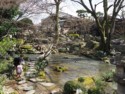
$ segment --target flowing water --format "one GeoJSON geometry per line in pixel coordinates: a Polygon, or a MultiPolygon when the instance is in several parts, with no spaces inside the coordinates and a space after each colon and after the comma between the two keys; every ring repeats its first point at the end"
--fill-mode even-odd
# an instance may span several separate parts
{"type": "MultiPolygon", "coordinates": [[[[63,86],[65,83],[66,82],[73,79],[84,76],[94,76],[96,77],[102,75],[104,73],[112,70],[115,69],[115,66],[110,64],[103,63],[102,61],[94,60],[83,56],[83,57],[78,56],[74,55],[62,54],[54,54],[49,57],[49,65],[46,69],[47,72],[52,81],[61,86],[63,86]],[[52,66],[61,66],[59,65],[64,66],[68,68],[68,71],[62,72],[57,72],[53,70],[52,66]]],[[[30,57],[30,60],[37,60],[38,54],[34,55],[36,54],[27,55],[30,57]]]]}
{"type": "Polygon", "coordinates": [[[74,55],[61,54],[58,54],[50,56],[49,63],[49,65],[46,70],[50,77],[52,81],[61,86],[62,86],[66,83],[65,82],[79,77],[86,76],[98,76],[106,72],[110,71],[115,68],[115,66],[108,64],[106,64],[101,61],[94,60],[86,57],[81,57],[74,55]],[[68,68],[68,71],[62,72],[57,72],[53,70],[52,66],[56,66],[59,65],[64,66],[68,68]]]}

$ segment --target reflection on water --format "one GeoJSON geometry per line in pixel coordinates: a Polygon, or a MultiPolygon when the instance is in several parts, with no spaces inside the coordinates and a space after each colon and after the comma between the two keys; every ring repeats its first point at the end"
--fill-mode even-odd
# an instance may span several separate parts
{"type": "Polygon", "coordinates": [[[48,74],[49,74],[52,79],[52,81],[58,84],[59,85],[63,86],[66,81],[74,79],[78,77],[85,76],[95,76],[100,75],[104,72],[112,70],[115,67],[112,65],[106,64],[100,61],[90,59],[90,58],[76,56],[74,55],[58,54],[59,55],[54,55],[50,57],[50,66],[49,65],[47,69],[46,69],[48,74]],[[53,66],[54,65],[62,65],[68,67],[68,71],[61,73],[53,71],[54,70],[50,67],[53,66]]]}

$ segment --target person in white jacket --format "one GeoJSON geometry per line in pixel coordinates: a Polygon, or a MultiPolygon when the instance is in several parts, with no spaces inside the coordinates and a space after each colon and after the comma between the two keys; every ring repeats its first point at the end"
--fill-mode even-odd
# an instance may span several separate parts
{"type": "Polygon", "coordinates": [[[23,71],[23,66],[20,62],[19,66],[18,64],[16,70],[17,74],[17,78],[20,78],[23,71]]]}

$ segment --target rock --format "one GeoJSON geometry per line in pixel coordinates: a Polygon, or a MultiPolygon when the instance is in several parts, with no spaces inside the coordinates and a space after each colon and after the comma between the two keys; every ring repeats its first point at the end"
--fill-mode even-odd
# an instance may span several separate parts
{"type": "Polygon", "coordinates": [[[25,93],[27,94],[34,94],[35,92],[35,90],[31,90],[27,92],[25,93]]]}
{"type": "Polygon", "coordinates": [[[5,93],[2,94],[10,94],[16,91],[12,88],[8,86],[4,86],[3,88],[3,92],[5,93]]]}
{"type": "Polygon", "coordinates": [[[32,72],[36,72],[36,69],[31,69],[33,68],[29,69],[28,71],[32,72]]]}
{"type": "Polygon", "coordinates": [[[25,91],[29,91],[34,89],[34,87],[32,86],[27,86],[22,89],[25,91]]]}
{"type": "Polygon", "coordinates": [[[124,40],[122,39],[115,39],[111,41],[112,44],[119,45],[124,43],[124,40]]]}
{"type": "Polygon", "coordinates": [[[29,81],[33,82],[37,82],[36,78],[30,78],[29,81]]]}
{"type": "Polygon", "coordinates": [[[36,81],[38,82],[42,82],[46,79],[42,79],[36,78],[36,81]]]}
{"type": "Polygon", "coordinates": [[[23,81],[19,81],[18,84],[22,84],[26,83],[26,80],[21,80],[23,81]]]}
{"type": "Polygon", "coordinates": [[[26,83],[25,84],[19,85],[18,84],[18,89],[22,90],[29,85],[26,83]]]}
{"type": "Polygon", "coordinates": [[[53,83],[41,82],[40,84],[47,87],[55,86],[55,84],[53,83]]]}
{"type": "Polygon", "coordinates": [[[60,88],[55,88],[57,89],[53,89],[50,94],[60,94],[60,92],[62,92],[60,88]]]}

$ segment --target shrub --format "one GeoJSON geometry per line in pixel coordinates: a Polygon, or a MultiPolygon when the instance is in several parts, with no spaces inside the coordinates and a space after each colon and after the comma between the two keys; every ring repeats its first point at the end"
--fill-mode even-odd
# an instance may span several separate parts
{"type": "Polygon", "coordinates": [[[20,22],[28,24],[33,25],[33,23],[31,19],[27,18],[22,18],[24,19],[20,20],[20,22]]]}
{"type": "Polygon", "coordinates": [[[42,69],[42,72],[47,65],[48,65],[48,61],[45,59],[39,58],[39,59],[35,65],[37,71],[40,72],[42,69]]]}
{"type": "Polygon", "coordinates": [[[64,88],[64,94],[74,94],[75,93],[77,89],[81,89],[84,93],[85,91],[85,89],[82,84],[81,84],[76,81],[69,81],[65,83],[64,88]]]}
{"type": "Polygon", "coordinates": [[[106,81],[107,82],[113,81],[113,78],[114,72],[110,71],[111,72],[107,72],[102,75],[102,80],[106,81]]]}
{"type": "Polygon", "coordinates": [[[83,77],[79,77],[78,80],[80,82],[84,82],[85,79],[83,77]]]}

